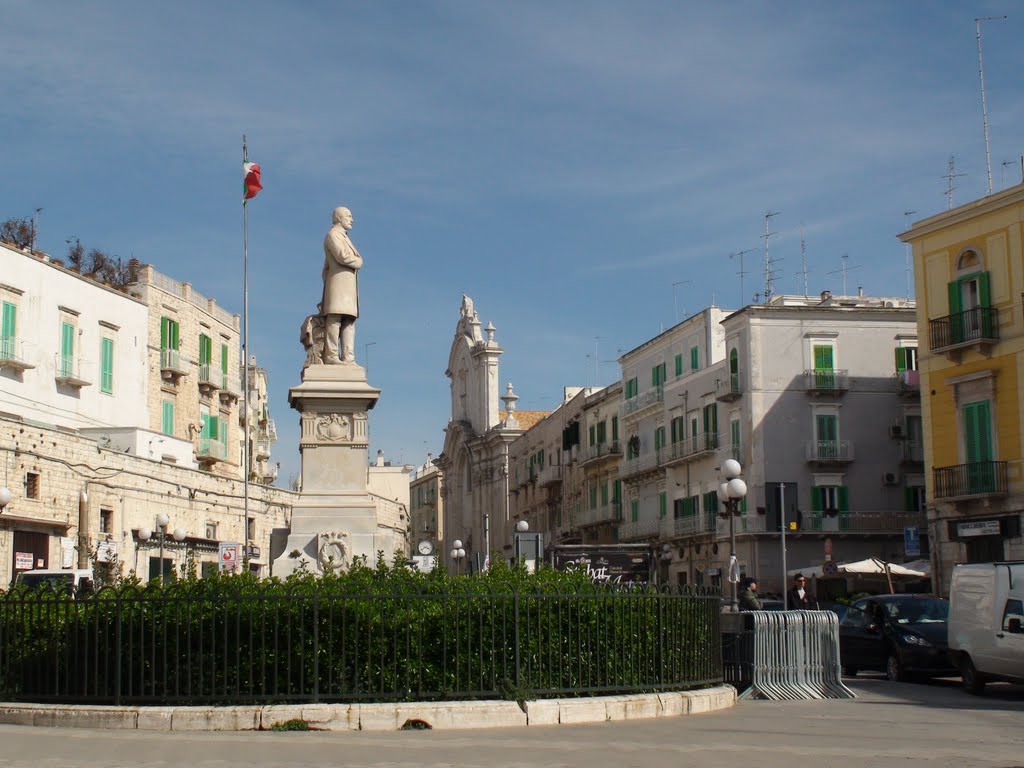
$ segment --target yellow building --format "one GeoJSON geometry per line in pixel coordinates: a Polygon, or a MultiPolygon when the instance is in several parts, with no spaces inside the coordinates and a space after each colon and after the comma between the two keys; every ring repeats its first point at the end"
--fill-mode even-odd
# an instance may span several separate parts
{"type": "Polygon", "coordinates": [[[912,245],[917,295],[917,311],[920,345],[919,369],[925,436],[926,487],[934,587],[941,594],[947,594],[953,564],[1024,558],[1021,519],[1024,506],[1024,433],[1022,429],[1021,386],[1024,374],[1024,184],[915,223],[900,239],[912,245]]]}

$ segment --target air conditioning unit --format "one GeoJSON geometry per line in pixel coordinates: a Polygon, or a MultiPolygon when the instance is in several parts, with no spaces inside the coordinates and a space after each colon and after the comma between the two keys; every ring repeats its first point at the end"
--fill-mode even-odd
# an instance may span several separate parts
{"type": "Polygon", "coordinates": [[[884,485],[892,486],[897,485],[899,481],[899,477],[897,473],[891,472],[883,473],[882,481],[884,485]]]}
{"type": "Polygon", "coordinates": [[[891,438],[898,439],[902,439],[904,436],[904,425],[896,423],[898,424],[892,424],[889,428],[889,433],[891,438]]]}

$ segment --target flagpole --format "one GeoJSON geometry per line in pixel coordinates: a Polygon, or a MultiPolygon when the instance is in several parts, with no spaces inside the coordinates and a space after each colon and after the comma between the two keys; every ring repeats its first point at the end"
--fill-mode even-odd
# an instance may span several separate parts
{"type": "MultiPolygon", "coordinates": [[[[242,332],[244,411],[245,416],[244,425],[245,431],[243,444],[244,500],[243,559],[243,566],[247,571],[249,556],[249,482],[251,471],[250,427],[250,402],[248,336],[248,247],[247,198],[243,193],[243,295],[242,332]]],[[[248,162],[246,134],[243,134],[243,165],[248,162]]]]}

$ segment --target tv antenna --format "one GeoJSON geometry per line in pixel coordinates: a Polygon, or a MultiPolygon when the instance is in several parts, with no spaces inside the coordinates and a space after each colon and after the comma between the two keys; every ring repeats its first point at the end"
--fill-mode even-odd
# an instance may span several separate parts
{"type": "Polygon", "coordinates": [[[993,191],[989,137],[989,130],[984,79],[981,30],[981,22],[991,20],[1005,20],[1007,16],[998,16],[976,17],[976,35],[978,51],[980,88],[983,114],[983,125],[988,188],[988,194],[991,195],[993,191]]]}
{"type": "Polygon", "coordinates": [[[953,184],[953,179],[965,176],[965,173],[957,173],[955,167],[955,155],[950,155],[947,165],[947,172],[944,177],[947,183],[946,187],[947,209],[952,209],[953,205],[953,192],[957,187],[953,184]]]}
{"type": "MultiPolygon", "coordinates": [[[[677,292],[676,290],[678,286],[691,283],[691,280],[683,280],[672,283],[675,318],[675,323],[680,322],[678,307],[677,296],[677,292]]],[[[685,305],[684,307],[684,315],[685,313],[685,305]]]]}
{"type": "Polygon", "coordinates": [[[767,211],[764,216],[764,277],[765,281],[764,302],[767,304],[773,294],[774,270],[774,263],[769,254],[769,238],[777,233],[773,232],[769,232],[769,220],[780,213],[776,211],[767,211]]]}
{"type": "MultiPolygon", "coordinates": [[[[909,242],[905,244],[906,298],[909,300],[911,296],[911,246],[909,242]]],[[[909,231],[910,225],[910,217],[918,212],[914,210],[909,210],[903,212],[904,218],[904,229],[909,231]]]]}
{"type": "Polygon", "coordinates": [[[851,266],[848,265],[849,255],[844,253],[841,258],[841,265],[840,269],[829,272],[828,274],[842,274],[842,295],[847,296],[847,273],[852,270],[859,269],[861,265],[851,266]]]}
{"type": "Polygon", "coordinates": [[[755,251],[756,249],[751,248],[728,254],[730,259],[737,257],[739,258],[739,265],[740,267],[738,273],[740,280],[741,307],[746,305],[746,302],[744,290],[744,277],[747,273],[744,268],[744,256],[755,251]]]}
{"type": "Polygon", "coordinates": [[[802,265],[801,276],[802,274],[803,294],[806,298],[808,294],[808,272],[806,252],[805,229],[803,224],[801,224],[800,237],[800,245],[802,265]]]}

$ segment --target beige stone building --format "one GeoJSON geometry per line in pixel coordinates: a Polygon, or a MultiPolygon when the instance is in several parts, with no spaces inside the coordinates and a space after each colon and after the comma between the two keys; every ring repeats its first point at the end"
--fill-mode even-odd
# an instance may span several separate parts
{"type": "Polygon", "coordinates": [[[445,538],[444,517],[444,507],[441,492],[441,473],[428,454],[427,461],[411,474],[409,484],[410,506],[410,539],[412,555],[440,555],[445,538]]]}

